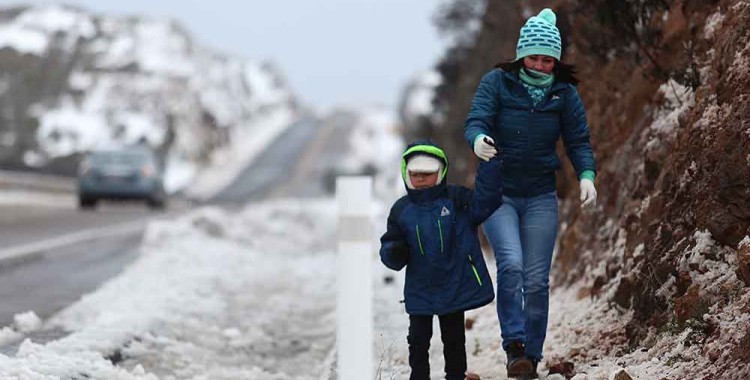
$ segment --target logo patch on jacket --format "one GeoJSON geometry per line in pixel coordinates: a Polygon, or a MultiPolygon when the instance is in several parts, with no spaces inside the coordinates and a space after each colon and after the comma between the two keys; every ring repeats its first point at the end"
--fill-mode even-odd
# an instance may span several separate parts
{"type": "Polygon", "coordinates": [[[561,98],[557,95],[553,95],[551,98],[551,100],[556,100],[561,98]]]}
{"type": "Polygon", "coordinates": [[[445,216],[450,215],[450,211],[444,206],[441,211],[441,217],[445,216]]]}

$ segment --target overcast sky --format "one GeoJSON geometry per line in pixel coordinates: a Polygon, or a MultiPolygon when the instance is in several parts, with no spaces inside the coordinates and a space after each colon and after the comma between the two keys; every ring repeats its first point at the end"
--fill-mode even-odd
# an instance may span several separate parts
{"type": "MultiPolygon", "coordinates": [[[[180,20],[192,33],[199,42],[228,53],[255,59],[268,59],[278,64],[286,75],[293,89],[304,103],[324,108],[339,104],[348,105],[382,104],[392,106],[396,104],[401,85],[415,73],[433,67],[443,52],[445,41],[440,38],[430,20],[441,0],[194,0],[66,0],[65,3],[78,5],[101,13],[114,14],[145,14],[171,17],[180,20]]],[[[46,0],[28,0],[31,4],[52,3],[46,0]]]]}

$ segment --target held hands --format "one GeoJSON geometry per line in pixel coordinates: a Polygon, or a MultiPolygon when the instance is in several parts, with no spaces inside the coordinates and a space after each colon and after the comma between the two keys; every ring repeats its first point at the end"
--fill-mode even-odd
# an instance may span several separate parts
{"type": "Polygon", "coordinates": [[[496,151],[494,140],[488,136],[481,134],[475,139],[473,149],[477,157],[485,161],[488,161],[497,154],[497,149],[496,151]]]}
{"type": "Polygon", "coordinates": [[[585,178],[580,180],[579,187],[580,185],[580,199],[582,202],[581,208],[592,208],[596,205],[597,193],[594,184],[590,179],[585,178]]]}

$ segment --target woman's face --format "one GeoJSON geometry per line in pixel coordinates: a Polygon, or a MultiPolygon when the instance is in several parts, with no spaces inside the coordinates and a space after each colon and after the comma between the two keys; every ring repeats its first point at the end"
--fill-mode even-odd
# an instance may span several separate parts
{"type": "Polygon", "coordinates": [[[530,69],[548,74],[552,73],[555,63],[555,58],[545,55],[531,55],[523,58],[523,63],[525,68],[530,69]]]}

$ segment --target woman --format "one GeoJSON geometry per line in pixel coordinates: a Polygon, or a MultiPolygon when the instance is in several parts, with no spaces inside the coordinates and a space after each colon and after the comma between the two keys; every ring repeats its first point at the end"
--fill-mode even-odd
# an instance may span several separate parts
{"type": "Polygon", "coordinates": [[[465,126],[465,137],[479,158],[486,161],[499,152],[504,163],[503,176],[503,205],[484,222],[484,229],[495,254],[497,266],[497,311],[501,329],[502,344],[508,358],[507,366],[508,376],[535,378],[537,364],[541,360],[547,325],[549,292],[549,271],[558,228],[558,209],[555,185],[555,171],[561,167],[555,149],[558,138],[562,137],[567,153],[580,181],[582,207],[595,206],[596,192],[593,182],[596,172],[584,108],[577,92],[573,67],[560,62],[562,46],[555,15],[550,9],[545,9],[536,16],[529,19],[520,31],[515,61],[501,64],[482,78],[475,95],[465,126]]]}

